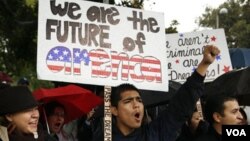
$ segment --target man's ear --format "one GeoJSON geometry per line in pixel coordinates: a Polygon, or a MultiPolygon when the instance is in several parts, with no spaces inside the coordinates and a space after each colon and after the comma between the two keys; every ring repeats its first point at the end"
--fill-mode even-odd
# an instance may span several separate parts
{"type": "Polygon", "coordinates": [[[213,113],[213,118],[215,122],[220,123],[221,121],[221,117],[222,117],[218,112],[214,112],[216,113],[213,113]]]}
{"type": "Polygon", "coordinates": [[[111,106],[111,111],[112,115],[117,116],[118,114],[118,112],[117,107],[113,106],[111,106]]]}

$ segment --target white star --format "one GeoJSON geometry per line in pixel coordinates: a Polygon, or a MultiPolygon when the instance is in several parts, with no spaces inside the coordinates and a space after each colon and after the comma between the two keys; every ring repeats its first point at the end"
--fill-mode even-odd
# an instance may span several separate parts
{"type": "Polygon", "coordinates": [[[64,50],[63,53],[63,55],[67,56],[68,55],[68,51],[64,50]]]}
{"type": "Polygon", "coordinates": [[[63,60],[63,57],[62,56],[58,57],[61,59],[59,60],[63,60]]]}
{"type": "Polygon", "coordinates": [[[54,52],[56,54],[58,54],[59,50],[57,49],[55,49],[54,52]]]}
{"type": "Polygon", "coordinates": [[[87,58],[88,56],[88,54],[86,52],[83,54],[84,58],[87,58]]]}
{"type": "Polygon", "coordinates": [[[51,54],[47,57],[50,59],[53,59],[53,56],[51,54]]]}
{"type": "Polygon", "coordinates": [[[78,53],[77,51],[75,54],[76,57],[79,57],[80,55],[79,51],[78,53]]]}

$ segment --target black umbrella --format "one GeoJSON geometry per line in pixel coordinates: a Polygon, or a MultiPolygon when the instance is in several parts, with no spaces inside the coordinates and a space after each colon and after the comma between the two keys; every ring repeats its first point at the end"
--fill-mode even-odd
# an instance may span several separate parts
{"type": "Polygon", "coordinates": [[[222,75],[217,78],[212,82],[206,86],[205,91],[205,95],[207,96],[213,94],[219,94],[223,93],[232,96],[236,96],[234,97],[238,98],[240,104],[243,105],[250,105],[250,67],[247,67],[247,68],[235,70],[233,70],[222,75]]]}
{"type": "Polygon", "coordinates": [[[157,91],[145,90],[141,90],[142,96],[141,94],[143,102],[145,107],[147,108],[161,105],[166,104],[168,103],[171,98],[181,86],[182,85],[181,83],[170,80],[169,83],[169,91],[167,92],[157,91]]]}

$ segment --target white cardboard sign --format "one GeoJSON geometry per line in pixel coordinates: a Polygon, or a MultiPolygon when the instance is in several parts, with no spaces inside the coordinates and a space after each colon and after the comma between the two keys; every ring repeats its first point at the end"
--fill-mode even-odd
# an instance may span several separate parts
{"type": "Polygon", "coordinates": [[[86,84],[115,86],[122,83],[131,83],[141,89],[168,91],[168,84],[166,52],[165,43],[165,36],[164,17],[163,13],[159,13],[105,4],[79,0],[70,1],[66,0],[39,0],[39,7],[38,41],[37,60],[37,68],[38,78],[43,80],[60,81],[86,84]]]}
{"type": "Polygon", "coordinates": [[[219,48],[221,52],[216,58],[212,65],[210,65],[206,74],[206,82],[212,81],[219,76],[231,70],[232,70],[232,66],[226,41],[225,34],[223,29],[217,29],[215,30],[206,30],[197,32],[185,33],[167,34],[166,36],[167,60],[169,61],[168,66],[168,71],[169,80],[176,81],[182,83],[186,81],[187,77],[189,77],[194,71],[203,58],[203,54],[204,46],[209,45],[214,45],[219,48]]]}

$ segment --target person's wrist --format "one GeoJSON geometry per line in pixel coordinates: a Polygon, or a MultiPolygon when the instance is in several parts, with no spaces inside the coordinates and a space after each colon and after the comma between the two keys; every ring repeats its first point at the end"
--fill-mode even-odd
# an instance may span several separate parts
{"type": "Polygon", "coordinates": [[[198,66],[196,70],[200,75],[205,76],[206,74],[206,72],[210,64],[209,63],[205,63],[203,60],[198,66]]]}

